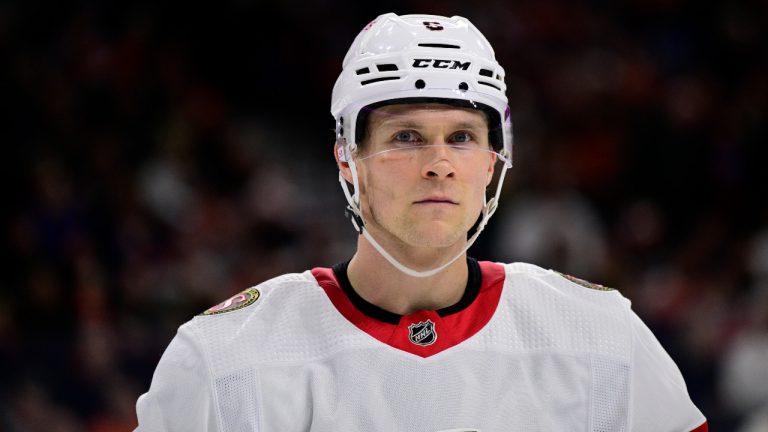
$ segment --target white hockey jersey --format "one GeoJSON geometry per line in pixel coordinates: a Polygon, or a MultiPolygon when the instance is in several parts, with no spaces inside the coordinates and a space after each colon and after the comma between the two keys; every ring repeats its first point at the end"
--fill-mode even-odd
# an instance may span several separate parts
{"type": "Polygon", "coordinates": [[[707,431],[706,419],[691,401],[678,368],[619,293],[528,264],[498,264],[468,259],[470,278],[463,299],[456,305],[436,311],[421,311],[404,317],[392,314],[367,303],[350,289],[345,265],[281,276],[249,289],[183,324],[158,364],[150,389],[137,401],[138,432],[358,431],[482,432],[509,431],[707,431]]]}

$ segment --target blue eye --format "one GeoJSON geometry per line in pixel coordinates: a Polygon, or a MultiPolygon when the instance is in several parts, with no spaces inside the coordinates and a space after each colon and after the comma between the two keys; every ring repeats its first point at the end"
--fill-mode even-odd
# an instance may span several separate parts
{"type": "Polygon", "coordinates": [[[456,142],[461,143],[465,143],[473,141],[473,136],[468,132],[459,132],[453,135],[453,141],[456,142]]]}
{"type": "Polygon", "coordinates": [[[396,141],[405,142],[413,142],[418,140],[418,138],[417,134],[412,131],[401,131],[397,133],[396,133],[394,138],[396,141]]]}

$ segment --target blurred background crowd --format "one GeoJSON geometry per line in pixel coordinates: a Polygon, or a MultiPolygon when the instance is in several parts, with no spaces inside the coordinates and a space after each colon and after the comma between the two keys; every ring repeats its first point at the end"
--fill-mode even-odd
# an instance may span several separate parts
{"type": "Polygon", "coordinates": [[[768,431],[768,82],[765,1],[633,0],[629,1],[489,0],[472,2],[415,0],[345,4],[337,1],[233,0],[208,4],[134,1],[121,4],[86,1],[0,2],[0,88],[3,160],[2,260],[5,270],[0,283],[0,431],[113,432],[133,430],[136,398],[148,388],[155,365],[180,324],[238,291],[277,275],[335,263],[351,257],[357,235],[343,215],[344,204],[334,166],[330,94],[347,48],[359,30],[381,12],[465,15],[486,34],[506,72],[516,137],[515,164],[504,188],[500,210],[471,252],[474,257],[502,261],[527,261],[620,289],[680,366],[692,398],[708,418],[712,430],[768,431]]]}

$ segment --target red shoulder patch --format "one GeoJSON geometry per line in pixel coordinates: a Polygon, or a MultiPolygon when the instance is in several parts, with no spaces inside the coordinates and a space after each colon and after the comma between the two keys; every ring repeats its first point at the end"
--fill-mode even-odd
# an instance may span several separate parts
{"type": "Polygon", "coordinates": [[[200,315],[213,315],[239,310],[252,304],[258,300],[260,296],[260,292],[255,288],[251,287],[210,308],[200,315]]]}

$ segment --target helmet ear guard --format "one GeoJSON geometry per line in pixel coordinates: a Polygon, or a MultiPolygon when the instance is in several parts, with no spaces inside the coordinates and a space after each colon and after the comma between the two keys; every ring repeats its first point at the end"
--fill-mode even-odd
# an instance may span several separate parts
{"type": "Polygon", "coordinates": [[[336,155],[337,159],[341,162],[347,162],[348,158],[346,148],[346,141],[343,136],[344,129],[343,128],[343,118],[341,117],[336,120],[335,127],[335,145],[336,155]]]}
{"type": "Polygon", "coordinates": [[[348,152],[345,140],[342,138],[336,140],[336,147],[337,157],[338,161],[343,162],[348,162],[349,158],[347,154],[348,152]]]}
{"type": "Polygon", "coordinates": [[[336,122],[335,132],[336,138],[335,142],[338,160],[342,162],[350,162],[352,155],[357,147],[355,140],[348,140],[345,134],[344,121],[343,116],[339,116],[336,122]]]}

